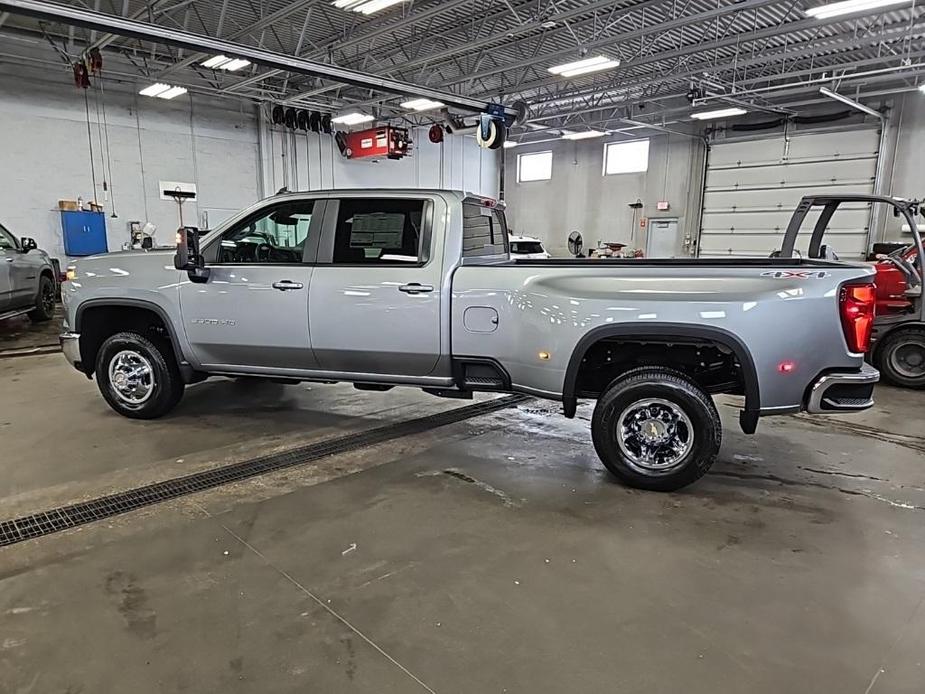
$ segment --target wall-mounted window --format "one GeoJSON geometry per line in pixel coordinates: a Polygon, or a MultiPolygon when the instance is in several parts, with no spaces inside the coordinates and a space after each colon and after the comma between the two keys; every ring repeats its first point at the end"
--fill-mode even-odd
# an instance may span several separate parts
{"type": "Polygon", "coordinates": [[[608,143],[604,149],[604,175],[646,172],[648,167],[649,151],[649,139],[632,141],[608,143]]]}
{"type": "Polygon", "coordinates": [[[541,152],[519,154],[517,158],[517,179],[519,183],[525,182],[551,180],[552,160],[552,151],[541,152]]]}

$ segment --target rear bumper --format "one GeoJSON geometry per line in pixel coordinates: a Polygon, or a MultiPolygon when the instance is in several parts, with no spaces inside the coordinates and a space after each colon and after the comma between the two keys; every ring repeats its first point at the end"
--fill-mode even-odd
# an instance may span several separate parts
{"type": "Polygon", "coordinates": [[[79,344],[80,334],[69,332],[65,332],[59,336],[59,341],[61,345],[62,351],[67,361],[77,370],[83,371],[81,360],[80,348],[79,344]]]}
{"type": "Polygon", "coordinates": [[[874,404],[873,393],[875,384],[879,381],[880,375],[878,370],[865,363],[858,372],[838,372],[826,374],[817,379],[810,389],[804,408],[808,413],[817,414],[858,411],[868,409],[874,404]]]}

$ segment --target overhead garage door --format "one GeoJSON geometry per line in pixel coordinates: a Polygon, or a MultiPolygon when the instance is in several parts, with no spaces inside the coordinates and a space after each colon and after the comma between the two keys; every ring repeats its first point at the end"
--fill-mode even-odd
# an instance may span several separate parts
{"type": "MultiPolygon", "coordinates": [[[[788,140],[782,135],[771,138],[716,143],[710,148],[706,175],[700,245],[700,257],[757,256],[766,257],[779,247],[789,219],[800,198],[809,193],[872,193],[878,153],[879,133],[875,128],[794,134],[788,140]]],[[[867,204],[843,205],[832,218],[825,242],[843,258],[862,258],[866,253],[870,210],[867,204]]],[[[808,237],[818,213],[813,213],[805,220],[798,249],[808,247],[808,237]]]]}

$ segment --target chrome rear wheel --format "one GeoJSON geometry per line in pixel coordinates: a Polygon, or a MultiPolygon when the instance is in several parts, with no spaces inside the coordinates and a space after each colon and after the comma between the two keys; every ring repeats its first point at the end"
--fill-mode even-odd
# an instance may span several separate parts
{"type": "Polygon", "coordinates": [[[677,404],[661,398],[647,398],[632,403],[623,410],[617,421],[617,441],[621,451],[633,467],[643,473],[662,473],[678,465],[691,449],[694,443],[694,432],[690,419],[677,404]]]}
{"type": "Polygon", "coordinates": [[[680,371],[659,366],[633,368],[614,379],[600,395],[592,418],[591,431],[595,449],[605,467],[618,479],[633,487],[656,491],[674,491],[692,483],[705,474],[715,460],[721,444],[722,430],[719,416],[710,395],[694,380],[680,371]]]}

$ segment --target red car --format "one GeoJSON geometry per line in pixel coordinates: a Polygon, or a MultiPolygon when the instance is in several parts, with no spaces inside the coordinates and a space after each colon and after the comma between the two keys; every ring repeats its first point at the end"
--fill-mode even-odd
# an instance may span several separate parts
{"type": "Polygon", "coordinates": [[[871,358],[885,380],[895,385],[916,388],[925,388],[925,324],[923,320],[922,289],[916,243],[884,257],[876,263],[876,278],[877,292],[874,331],[875,344],[871,358]]]}
{"type": "MultiPolygon", "coordinates": [[[[882,316],[908,313],[913,307],[913,300],[907,295],[908,287],[907,275],[894,262],[881,259],[876,265],[877,300],[876,305],[877,315],[882,316]]],[[[914,244],[902,249],[899,254],[910,266],[915,266],[917,254],[914,244]]]]}

